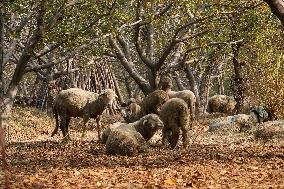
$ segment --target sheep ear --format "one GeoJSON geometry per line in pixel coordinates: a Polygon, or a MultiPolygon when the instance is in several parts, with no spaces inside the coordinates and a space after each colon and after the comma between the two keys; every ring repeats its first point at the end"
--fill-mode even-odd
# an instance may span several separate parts
{"type": "Polygon", "coordinates": [[[144,120],[143,123],[144,126],[147,122],[147,120],[144,120]]]}

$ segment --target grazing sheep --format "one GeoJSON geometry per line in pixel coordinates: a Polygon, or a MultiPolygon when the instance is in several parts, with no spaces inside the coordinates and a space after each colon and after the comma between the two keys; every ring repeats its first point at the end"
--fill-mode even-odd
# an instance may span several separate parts
{"type": "Polygon", "coordinates": [[[218,112],[223,113],[230,114],[234,114],[235,109],[236,105],[236,101],[232,98],[228,96],[224,95],[215,95],[211,97],[210,97],[208,101],[208,105],[207,109],[208,113],[218,112]]]}
{"type": "Polygon", "coordinates": [[[279,137],[284,136],[284,120],[277,120],[275,121],[270,121],[260,124],[257,128],[254,134],[256,139],[262,139],[266,140],[270,139],[274,137],[279,137]]]}
{"type": "Polygon", "coordinates": [[[165,77],[161,79],[159,83],[159,88],[167,92],[169,96],[170,100],[172,98],[178,98],[182,99],[186,102],[188,107],[190,111],[190,114],[191,120],[194,120],[195,116],[195,109],[196,99],[195,94],[191,91],[190,90],[174,91],[171,90],[172,86],[172,82],[171,78],[167,77],[165,77]]]}
{"type": "Polygon", "coordinates": [[[218,118],[212,121],[212,122],[209,126],[209,132],[220,131],[224,131],[239,132],[244,131],[250,129],[257,124],[268,120],[268,114],[264,108],[260,106],[256,106],[256,107],[251,108],[250,113],[249,115],[245,114],[236,114],[238,115],[224,117],[218,118]]]}
{"type": "Polygon", "coordinates": [[[121,123],[117,124],[111,128],[106,129],[103,133],[102,139],[105,144],[106,142],[106,149],[109,154],[115,154],[133,156],[137,155],[139,152],[143,152],[146,148],[146,142],[150,140],[150,139],[155,133],[158,129],[163,127],[163,123],[160,119],[158,115],[154,114],[148,114],[137,121],[133,123],[121,123]]]}
{"type": "Polygon", "coordinates": [[[107,89],[99,95],[99,94],[93,92],[87,91],[77,88],[72,88],[62,91],[55,97],[53,109],[56,121],[56,127],[53,132],[51,136],[53,136],[57,133],[59,126],[63,134],[64,139],[70,140],[68,129],[69,124],[71,117],[83,117],[83,131],[82,138],[85,134],[86,124],[90,118],[95,118],[97,123],[98,131],[98,136],[100,140],[100,123],[101,115],[106,108],[109,103],[110,105],[116,96],[114,91],[110,89],[107,89]],[[60,118],[61,123],[59,125],[58,115],[60,118]]]}
{"type": "Polygon", "coordinates": [[[156,90],[149,94],[142,100],[141,105],[140,111],[133,113],[134,114],[126,113],[126,114],[124,118],[126,122],[130,123],[138,120],[145,115],[153,113],[155,114],[159,114],[160,111],[162,106],[169,98],[169,96],[165,91],[161,90],[156,90]]]}
{"type": "Polygon", "coordinates": [[[165,146],[166,141],[170,141],[169,142],[172,148],[174,148],[177,144],[179,137],[181,128],[182,132],[183,147],[187,147],[187,135],[189,128],[189,110],[187,105],[184,100],[183,100],[179,98],[173,98],[169,100],[162,106],[160,113],[160,117],[164,124],[163,131],[162,129],[163,134],[163,138],[162,141],[165,146]]]}

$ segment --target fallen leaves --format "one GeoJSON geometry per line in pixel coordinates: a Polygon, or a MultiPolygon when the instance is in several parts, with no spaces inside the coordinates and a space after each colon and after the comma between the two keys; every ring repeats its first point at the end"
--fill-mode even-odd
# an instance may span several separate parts
{"type": "Polygon", "coordinates": [[[177,181],[175,179],[169,178],[164,181],[164,182],[169,185],[176,185],[177,181]]]}
{"type": "MultiPolygon", "coordinates": [[[[53,130],[52,125],[48,125],[50,120],[45,122],[41,119],[37,124],[35,119],[32,123],[38,125],[32,129],[27,127],[28,123],[21,124],[17,122],[16,131],[14,127],[10,127],[13,135],[13,142],[10,143],[7,149],[10,163],[10,177],[12,188],[71,188],[128,188],[132,189],[147,188],[182,188],[259,188],[259,186],[266,188],[284,188],[284,161],[283,157],[284,153],[283,145],[276,143],[272,143],[268,145],[260,144],[253,141],[249,141],[243,145],[239,143],[237,138],[227,140],[226,136],[203,135],[202,129],[191,147],[185,150],[180,148],[174,149],[163,149],[159,147],[151,148],[147,154],[142,154],[136,157],[112,156],[106,154],[104,146],[96,141],[97,131],[89,131],[87,140],[82,141],[76,137],[81,135],[81,131],[72,130],[73,141],[64,145],[61,144],[61,135],[52,139],[42,131],[53,130]],[[23,137],[28,140],[23,141],[23,137]]],[[[31,113],[22,114],[26,116],[36,116],[31,113]]],[[[23,121],[30,121],[28,117],[23,121]]],[[[236,137],[244,137],[239,135],[236,137]]]]}

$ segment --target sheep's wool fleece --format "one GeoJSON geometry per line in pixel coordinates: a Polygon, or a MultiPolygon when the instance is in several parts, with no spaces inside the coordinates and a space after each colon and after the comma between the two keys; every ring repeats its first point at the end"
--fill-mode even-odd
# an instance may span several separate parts
{"type": "Polygon", "coordinates": [[[71,116],[77,116],[81,114],[88,101],[94,100],[98,98],[98,94],[93,92],[87,91],[77,88],[69,88],[71,89],[63,90],[59,93],[55,99],[54,104],[60,109],[64,108],[68,108],[68,112],[73,115],[69,115],[71,116]]]}
{"type": "Polygon", "coordinates": [[[256,130],[255,135],[256,138],[261,138],[266,139],[271,138],[275,136],[281,137],[279,136],[284,136],[284,120],[277,120],[275,121],[271,121],[265,122],[259,125],[258,129],[256,130]]]}
{"type": "Polygon", "coordinates": [[[125,125],[125,123],[119,122],[115,122],[117,123],[112,124],[107,128],[103,131],[102,136],[102,143],[105,144],[108,138],[108,135],[109,137],[111,131],[117,128],[122,125],[125,125]]]}
{"type": "Polygon", "coordinates": [[[210,96],[208,103],[208,109],[209,113],[217,112],[226,113],[232,113],[236,105],[236,101],[232,98],[228,96],[224,95],[215,95],[211,97],[210,96]]]}
{"type": "Polygon", "coordinates": [[[108,137],[106,144],[106,147],[107,153],[116,155],[120,155],[135,156],[139,154],[137,153],[144,152],[146,149],[146,143],[144,139],[140,133],[127,130],[123,130],[119,129],[120,130],[113,130],[108,137]]]}
{"type": "Polygon", "coordinates": [[[242,126],[243,127],[248,127],[250,123],[251,124],[256,123],[256,118],[250,115],[242,114],[236,114],[238,115],[224,117],[218,118],[213,120],[211,124],[209,126],[209,132],[218,131],[226,131],[239,132],[242,126]]]}

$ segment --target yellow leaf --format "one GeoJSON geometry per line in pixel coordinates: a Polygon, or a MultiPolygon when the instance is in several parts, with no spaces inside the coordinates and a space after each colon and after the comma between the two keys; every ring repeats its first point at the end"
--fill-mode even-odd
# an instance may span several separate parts
{"type": "Polygon", "coordinates": [[[151,2],[147,2],[145,5],[146,8],[151,8],[151,2]]]}
{"type": "Polygon", "coordinates": [[[166,182],[164,183],[171,185],[175,185],[176,184],[176,180],[171,178],[169,178],[163,182],[166,182]]]}

